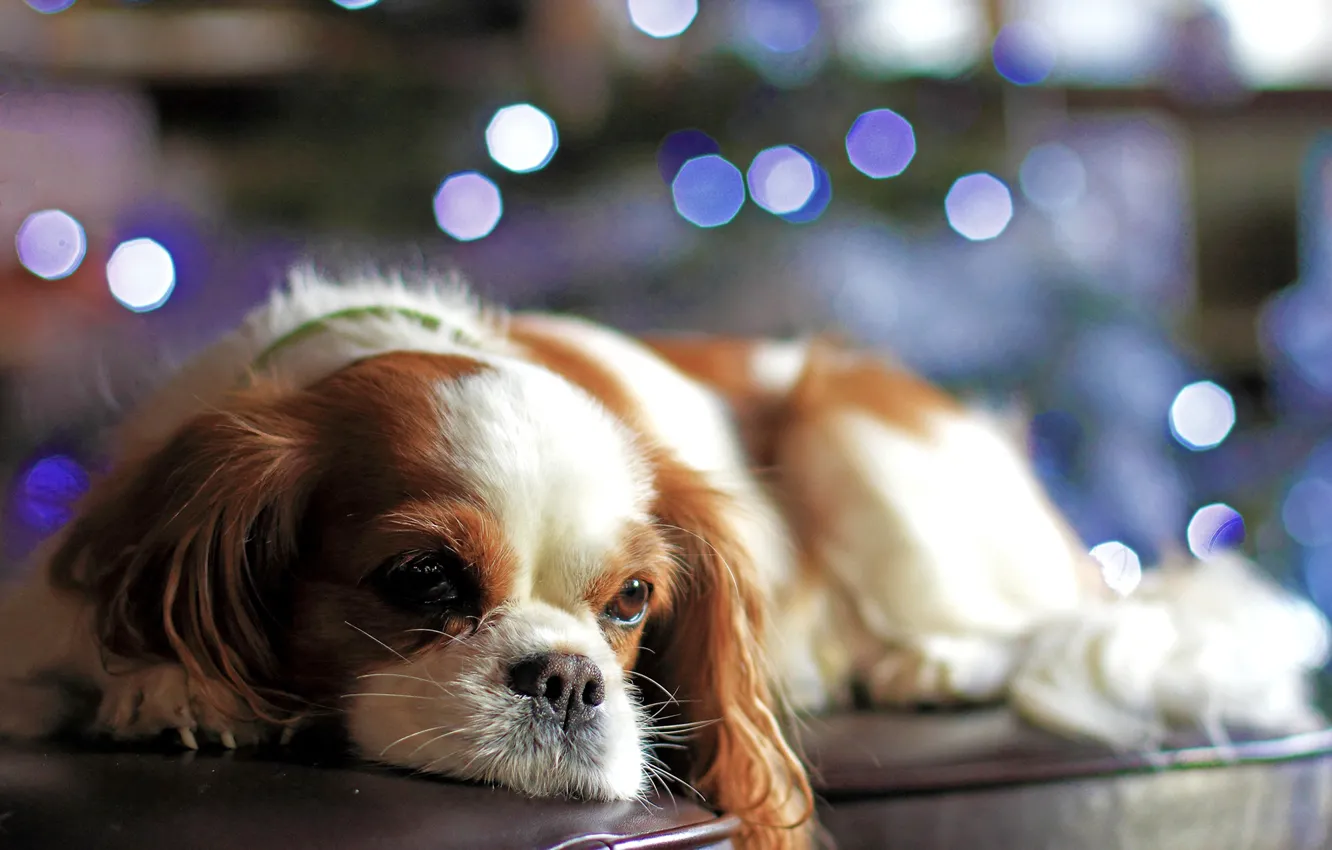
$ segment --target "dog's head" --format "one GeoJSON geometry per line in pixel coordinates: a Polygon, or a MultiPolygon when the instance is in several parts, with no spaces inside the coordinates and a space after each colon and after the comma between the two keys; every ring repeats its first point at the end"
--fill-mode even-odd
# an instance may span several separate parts
{"type": "Polygon", "coordinates": [[[256,385],[190,420],[150,451],[125,459],[89,499],[55,559],[56,575],[92,597],[101,642],[117,658],[179,660],[194,676],[223,686],[259,716],[282,723],[314,712],[340,714],[357,749],[368,758],[459,778],[499,783],[526,793],[617,800],[642,796],[663,767],[654,750],[662,740],[684,740],[688,759],[673,766],[717,805],[772,827],[808,804],[808,786],[779,728],[758,639],[764,613],[752,559],[724,521],[723,499],[695,472],[636,434],[599,402],[555,373],[517,358],[398,352],[362,359],[298,391],[256,385]]]}

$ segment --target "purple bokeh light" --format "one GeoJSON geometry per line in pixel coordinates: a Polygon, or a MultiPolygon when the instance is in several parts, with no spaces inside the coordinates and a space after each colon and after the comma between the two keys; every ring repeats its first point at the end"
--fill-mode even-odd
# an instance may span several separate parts
{"type": "Polygon", "coordinates": [[[708,228],[724,225],[732,220],[744,205],[746,194],[744,178],[739,169],[720,155],[710,154],[689,160],[680,169],[671,185],[675,208],[682,217],[699,227],[708,228]]]}
{"type": "Polygon", "coordinates": [[[808,158],[814,167],[815,179],[815,187],[813,192],[802,207],[792,212],[779,216],[788,222],[800,224],[812,222],[820,217],[827,210],[832,198],[832,183],[827,171],[807,153],[797,148],[795,149],[808,158]]]}
{"type": "Polygon", "coordinates": [[[19,259],[23,266],[35,275],[48,280],[62,279],[77,270],[86,255],[87,243],[85,231],[78,221],[63,211],[52,209],[30,214],[18,229],[15,242],[19,259]]]}
{"type": "Polygon", "coordinates": [[[1041,27],[1029,23],[1015,23],[1003,27],[994,40],[992,48],[992,58],[996,71],[1008,81],[1021,86],[1035,85],[1045,81],[1054,69],[1056,58],[1055,44],[1041,27]]]}
{"type": "Polygon", "coordinates": [[[544,168],[552,159],[559,146],[558,130],[552,118],[542,110],[528,103],[520,103],[504,107],[496,111],[485,131],[486,147],[492,159],[503,168],[516,173],[530,173],[544,168]]]}
{"type": "MultiPolygon", "coordinates": [[[[214,258],[212,234],[206,223],[186,208],[170,202],[150,201],[122,209],[117,214],[108,244],[119,246],[139,240],[148,240],[161,247],[169,258],[174,275],[169,287],[162,286],[168,276],[159,272],[158,294],[170,296],[167,302],[157,302],[151,311],[162,308],[164,312],[173,310],[178,305],[190,303],[190,296],[198,294],[212,277],[214,258]]],[[[142,260],[150,257],[154,252],[145,248],[139,256],[142,260]]],[[[156,298],[142,303],[153,304],[156,298]]]]}
{"type": "Polygon", "coordinates": [[[433,206],[436,222],[442,231],[460,241],[474,241],[485,237],[491,233],[500,221],[503,213],[502,197],[498,186],[490,179],[475,171],[456,173],[446,178],[441,184],[434,197],[433,206]]]}
{"type": "Polygon", "coordinates": [[[658,148],[657,155],[658,168],[664,182],[671,185],[684,164],[693,158],[720,153],[720,146],[712,137],[700,130],[694,129],[685,129],[668,134],[658,148]]]}
{"type": "Polygon", "coordinates": [[[23,523],[40,533],[48,533],[56,530],[72,517],[74,502],[86,492],[89,486],[89,475],[77,461],[65,455],[53,455],[36,460],[21,474],[16,495],[16,514],[23,523]]]}
{"type": "Polygon", "coordinates": [[[1074,208],[1086,196],[1087,180],[1086,169],[1080,156],[1071,148],[1059,142],[1050,142],[1033,147],[1024,158],[1019,171],[1019,180],[1022,191],[1026,198],[1043,211],[1050,213],[1065,212],[1074,208]]]}
{"type": "Polygon", "coordinates": [[[961,235],[971,241],[982,241],[995,238],[1005,230],[1013,215],[1013,208],[1011,195],[1006,185],[993,175],[982,172],[963,176],[956,180],[945,198],[945,211],[950,226],[961,235]]]}
{"type": "Polygon", "coordinates": [[[1171,433],[1180,444],[1193,451],[1201,451],[1214,448],[1222,443],[1230,433],[1236,422],[1236,410],[1231,394],[1213,381],[1198,381],[1183,387],[1172,403],[1168,416],[1171,433]]]}
{"type": "Polygon", "coordinates": [[[106,269],[108,285],[112,295],[121,305],[136,313],[150,312],[159,308],[169,300],[176,286],[176,267],[171,253],[161,243],[149,238],[137,238],[121,243],[111,254],[106,269]]]}
{"type": "Polygon", "coordinates": [[[778,53],[792,53],[802,50],[812,42],[820,27],[820,17],[818,8],[812,0],[745,0],[743,14],[744,28],[751,39],[766,49],[778,53]]]}
{"type": "Polygon", "coordinates": [[[1314,392],[1324,397],[1332,396],[1332,295],[1325,288],[1303,284],[1287,288],[1269,300],[1260,318],[1263,341],[1270,351],[1288,364],[1294,374],[1314,392]]]}
{"type": "Polygon", "coordinates": [[[1282,502],[1281,515],[1283,526],[1293,540],[1305,547],[1319,547],[1332,545],[1332,522],[1327,521],[1332,515],[1332,480],[1315,474],[1298,479],[1291,487],[1282,502]]]}
{"type": "Polygon", "coordinates": [[[1188,523],[1187,532],[1187,540],[1190,551],[1199,559],[1204,559],[1216,554],[1239,547],[1245,539],[1245,527],[1242,517],[1234,508],[1222,503],[1214,503],[1198,509],[1188,523]]]}
{"type": "Polygon", "coordinates": [[[627,9],[631,23],[641,32],[653,38],[668,38],[680,35],[691,25],[698,13],[698,0],[627,0],[627,9]]]}
{"type": "Polygon", "coordinates": [[[846,136],[845,145],[850,162],[858,170],[875,180],[900,175],[908,166],[916,154],[916,141],[912,124],[892,109],[882,108],[862,113],[855,121],[846,136]]]}
{"type": "Polygon", "coordinates": [[[801,152],[788,144],[765,149],[755,156],[746,174],[750,195],[759,207],[776,215],[786,215],[802,209],[812,197],[817,187],[817,174],[815,164],[801,152]]]}
{"type": "Polygon", "coordinates": [[[38,12],[44,14],[53,14],[67,10],[75,4],[76,0],[25,0],[26,5],[38,12]]]}

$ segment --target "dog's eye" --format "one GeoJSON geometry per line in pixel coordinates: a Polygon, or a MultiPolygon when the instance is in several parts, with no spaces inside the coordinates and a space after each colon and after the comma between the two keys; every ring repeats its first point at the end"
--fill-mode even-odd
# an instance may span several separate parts
{"type": "Polygon", "coordinates": [[[474,596],[474,589],[466,564],[460,556],[450,551],[436,551],[401,556],[380,567],[373,579],[375,588],[386,601],[403,608],[436,610],[451,609],[469,606],[474,596]]]}
{"type": "Polygon", "coordinates": [[[652,585],[639,579],[630,579],[623,584],[615,598],[609,603],[603,614],[606,618],[620,625],[634,625],[641,621],[646,614],[652,590],[652,585]]]}

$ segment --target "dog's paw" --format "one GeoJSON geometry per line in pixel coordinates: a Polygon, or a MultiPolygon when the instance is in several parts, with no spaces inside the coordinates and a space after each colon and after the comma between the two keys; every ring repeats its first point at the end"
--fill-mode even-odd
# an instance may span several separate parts
{"type": "Polygon", "coordinates": [[[160,664],[111,676],[105,683],[97,718],[97,728],[118,739],[126,740],[153,737],[165,731],[174,730],[183,746],[197,750],[201,743],[216,742],[229,749],[256,744],[268,737],[271,728],[254,717],[247,706],[224,688],[192,679],[181,665],[160,664]]]}
{"type": "Polygon", "coordinates": [[[876,705],[895,706],[951,706],[997,700],[1003,696],[1016,659],[1015,649],[1009,642],[984,638],[962,638],[950,636],[931,636],[920,641],[916,647],[889,649],[864,669],[863,681],[871,701],[876,705]]]}

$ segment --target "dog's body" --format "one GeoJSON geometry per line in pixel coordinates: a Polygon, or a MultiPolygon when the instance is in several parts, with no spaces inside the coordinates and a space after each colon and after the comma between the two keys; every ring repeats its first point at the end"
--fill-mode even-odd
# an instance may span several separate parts
{"type": "Polygon", "coordinates": [[[202,733],[232,747],[313,715],[336,713],[365,757],[541,793],[616,799],[642,794],[654,771],[651,738],[687,735],[690,754],[676,769],[715,804],[743,815],[752,846],[801,846],[808,838],[809,786],[782,730],[782,693],[803,710],[845,705],[854,682],[882,706],[1009,699],[1034,722],[1122,746],[1154,746],[1173,724],[1297,729],[1315,723],[1306,680],[1327,654],[1327,626],[1312,607],[1287,597],[1231,558],[1155,572],[1121,601],[1032,476],[1017,437],[888,362],[828,344],[678,337],[635,340],[594,324],[556,316],[486,314],[457,292],[368,281],[343,287],[303,278],[185,370],[127,424],[117,464],[23,585],[0,602],[0,735],[48,735],[67,717],[64,683],[89,685],[102,695],[88,729],[134,738],[177,728],[188,745],[202,733]],[[637,692],[653,689],[689,726],[655,727],[637,692]]]}

